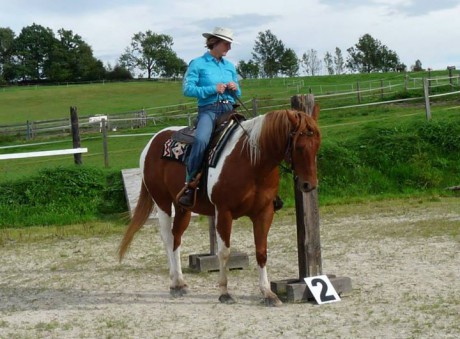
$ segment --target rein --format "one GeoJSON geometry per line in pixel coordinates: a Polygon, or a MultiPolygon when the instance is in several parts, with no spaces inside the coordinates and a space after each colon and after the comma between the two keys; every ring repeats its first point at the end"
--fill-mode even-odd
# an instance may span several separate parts
{"type": "Polygon", "coordinates": [[[285,170],[287,172],[293,172],[294,170],[294,165],[292,153],[293,153],[293,149],[297,140],[298,137],[304,133],[308,135],[309,132],[299,131],[301,127],[302,123],[300,118],[298,125],[289,133],[289,137],[287,143],[284,158],[285,156],[285,161],[290,164],[290,169],[289,169],[285,166],[282,164],[280,164],[281,168],[285,170]]]}

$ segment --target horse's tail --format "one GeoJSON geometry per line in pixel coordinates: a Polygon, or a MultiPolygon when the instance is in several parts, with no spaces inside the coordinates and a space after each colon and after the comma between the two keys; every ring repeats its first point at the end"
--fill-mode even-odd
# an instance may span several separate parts
{"type": "Polygon", "coordinates": [[[154,204],[151,196],[146,187],[144,183],[142,182],[140,194],[138,202],[135,209],[134,214],[130,222],[122,240],[119,247],[119,261],[121,262],[136,232],[141,229],[147,220],[153,209],[154,204]]]}

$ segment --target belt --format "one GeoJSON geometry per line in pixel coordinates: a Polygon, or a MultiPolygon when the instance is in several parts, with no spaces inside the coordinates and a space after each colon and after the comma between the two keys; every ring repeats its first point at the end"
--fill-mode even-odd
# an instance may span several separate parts
{"type": "Polygon", "coordinates": [[[220,103],[221,104],[228,104],[232,103],[228,100],[220,100],[215,103],[218,104],[220,103]]]}

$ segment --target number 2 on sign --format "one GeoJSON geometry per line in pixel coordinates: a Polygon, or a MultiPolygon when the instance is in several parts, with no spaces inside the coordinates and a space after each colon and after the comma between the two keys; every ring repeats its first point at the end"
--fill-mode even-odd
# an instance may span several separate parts
{"type": "Polygon", "coordinates": [[[329,279],[326,275],[319,275],[321,276],[310,277],[304,278],[305,281],[310,290],[318,304],[322,304],[327,303],[336,302],[341,300],[329,279]]]}

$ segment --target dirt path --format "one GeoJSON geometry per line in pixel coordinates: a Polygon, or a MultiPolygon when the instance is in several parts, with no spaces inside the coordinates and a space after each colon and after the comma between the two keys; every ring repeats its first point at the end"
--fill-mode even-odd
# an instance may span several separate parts
{"type": "MultiPolygon", "coordinates": [[[[286,304],[279,308],[267,308],[261,304],[252,239],[252,232],[247,220],[236,221],[233,242],[235,248],[249,254],[250,268],[229,274],[229,286],[238,301],[236,305],[222,305],[218,302],[217,273],[193,273],[185,269],[190,292],[187,296],[173,299],[169,296],[166,260],[156,226],[144,228],[134,241],[133,246],[126,259],[121,265],[117,263],[116,251],[121,235],[86,239],[70,238],[30,243],[9,243],[0,248],[0,338],[266,338],[460,338],[460,243],[458,230],[460,226],[460,212],[458,197],[421,203],[414,201],[384,202],[353,206],[328,207],[321,209],[321,230],[324,272],[351,277],[354,291],[339,302],[319,306],[314,303],[286,304]]],[[[294,217],[285,212],[277,216],[270,234],[268,271],[271,281],[297,277],[297,255],[294,217]]],[[[183,248],[183,268],[187,267],[189,254],[206,252],[208,248],[207,223],[204,219],[191,225],[185,236],[183,248]]]]}

